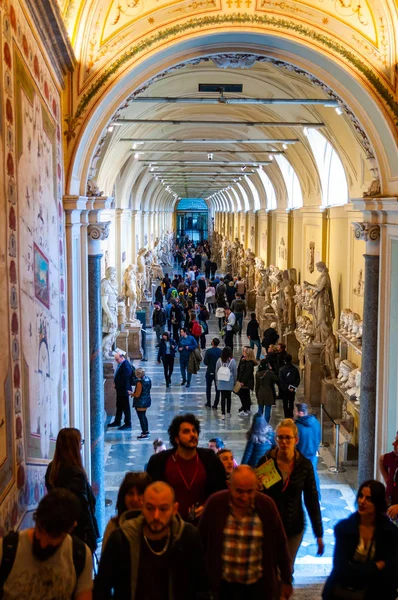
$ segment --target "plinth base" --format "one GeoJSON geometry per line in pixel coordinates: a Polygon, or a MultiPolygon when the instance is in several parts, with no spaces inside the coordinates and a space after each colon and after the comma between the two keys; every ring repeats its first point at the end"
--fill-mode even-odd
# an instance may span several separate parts
{"type": "Polygon", "coordinates": [[[340,391],[336,387],[333,379],[322,379],[322,386],[321,401],[330,416],[334,419],[342,419],[343,415],[343,404],[344,400],[340,391]]]}
{"type": "Polygon", "coordinates": [[[286,345],[287,352],[292,356],[293,362],[297,364],[299,360],[298,356],[300,345],[294,333],[295,332],[292,332],[288,334],[283,336],[284,340],[284,342],[286,345]]]}
{"type": "Polygon", "coordinates": [[[305,347],[305,359],[304,382],[304,389],[305,401],[313,406],[320,406],[322,387],[323,371],[320,358],[323,346],[321,345],[311,344],[305,347]]]}
{"type": "Polygon", "coordinates": [[[255,290],[248,292],[247,297],[247,309],[250,311],[254,311],[256,306],[256,294],[255,290]]]}
{"type": "Polygon", "coordinates": [[[116,391],[114,387],[114,369],[112,361],[103,361],[104,387],[104,407],[107,415],[115,415],[116,409],[116,391]]]}

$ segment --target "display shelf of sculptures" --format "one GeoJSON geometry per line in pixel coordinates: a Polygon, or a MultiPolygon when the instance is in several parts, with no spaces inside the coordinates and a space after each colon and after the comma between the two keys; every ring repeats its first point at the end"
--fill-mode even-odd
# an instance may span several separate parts
{"type": "MultiPolygon", "coordinates": [[[[334,388],[339,392],[341,399],[341,414],[335,417],[340,422],[341,428],[341,435],[345,442],[354,447],[358,446],[359,419],[360,415],[360,400],[361,370],[351,361],[346,359],[342,360],[337,357],[336,364],[338,370],[338,374],[336,378],[332,380],[334,388]]],[[[346,446],[345,450],[346,454],[349,450],[346,446]]]]}
{"type": "Polygon", "coordinates": [[[362,331],[363,323],[360,315],[347,308],[342,310],[340,315],[339,330],[337,331],[337,335],[340,341],[340,354],[343,359],[347,357],[347,347],[351,347],[358,355],[362,355],[362,331]]]}

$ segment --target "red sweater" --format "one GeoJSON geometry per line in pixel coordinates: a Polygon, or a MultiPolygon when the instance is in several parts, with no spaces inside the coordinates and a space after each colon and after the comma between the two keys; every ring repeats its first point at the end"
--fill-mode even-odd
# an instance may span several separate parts
{"type": "MultiPolygon", "coordinates": [[[[263,600],[273,600],[277,594],[278,586],[278,568],[280,572],[282,583],[291,583],[292,577],[291,565],[284,528],[274,501],[260,493],[256,493],[255,502],[255,509],[263,525],[263,576],[267,585],[267,594],[263,600]]],[[[199,523],[199,531],[205,552],[205,559],[212,592],[217,593],[220,583],[222,571],[222,565],[223,533],[229,512],[230,492],[226,490],[215,493],[208,500],[199,523]]]]}

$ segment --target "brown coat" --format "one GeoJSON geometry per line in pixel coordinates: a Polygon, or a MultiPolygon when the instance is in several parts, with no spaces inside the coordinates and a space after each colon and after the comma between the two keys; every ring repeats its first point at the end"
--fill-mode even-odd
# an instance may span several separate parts
{"type": "Polygon", "coordinates": [[[276,374],[272,371],[268,370],[260,370],[262,371],[257,371],[255,385],[255,389],[258,405],[262,406],[266,405],[270,405],[274,404],[274,397],[273,384],[278,383],[278,378],[276,374]]]}

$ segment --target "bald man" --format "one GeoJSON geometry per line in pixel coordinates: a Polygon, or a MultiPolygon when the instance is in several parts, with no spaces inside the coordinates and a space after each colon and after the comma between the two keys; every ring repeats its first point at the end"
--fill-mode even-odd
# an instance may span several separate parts
{"type": "Polygon", "coordinates": [[[257,478],[254,470],[244,464],[234,470],[229,481],[229,490],[219,492],[211,496],[206,504],[199,526],[213,596],[218,600],[272,600],[279,598],[287,600],[292,594],[292,573],[285,532],[276,506],[268,497],[257,491],[257,478]],[[279,591],[278,570],[280,571],[281,587],[279,591]]]}
{"type": "Polygon", "coordinates": [[[119,600],[210,600],[203,553],[197,529],[192,525],[184,522],[178,514],[178,504],[175,500],[174,491],[169,485],[163,482],[155,482],[146,488],[143,498],[142,516],[127,521],[121,517],[119,523],[119,529],[112,533],[101,557],[98,574],[95,583],[94,600],[107,600],[111,598],[119,600]]]}

